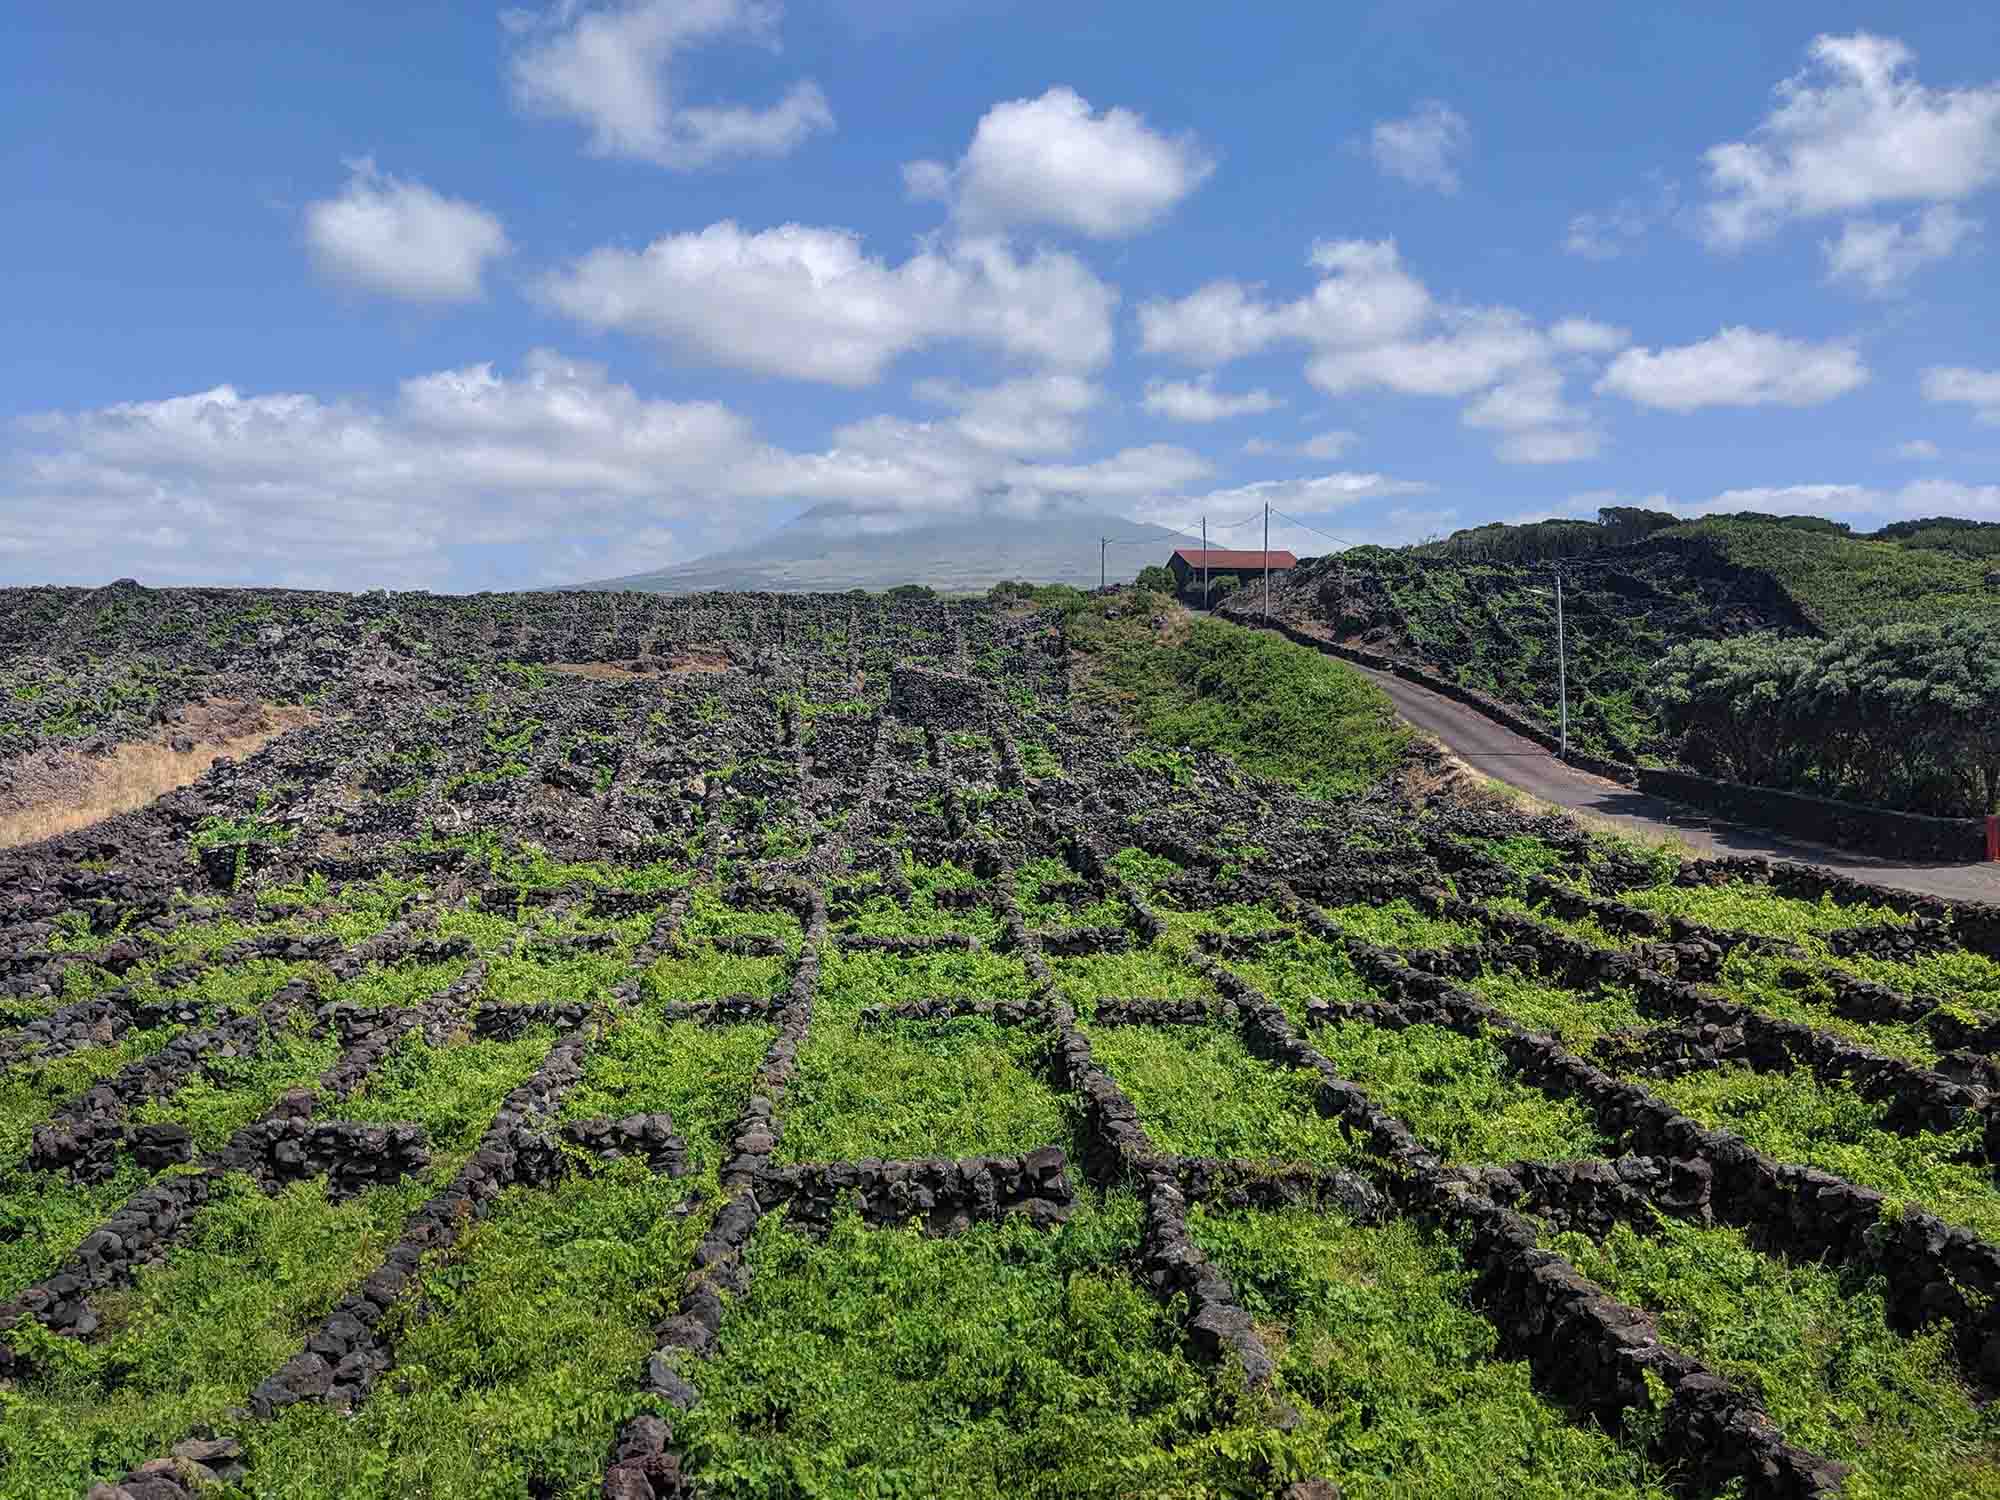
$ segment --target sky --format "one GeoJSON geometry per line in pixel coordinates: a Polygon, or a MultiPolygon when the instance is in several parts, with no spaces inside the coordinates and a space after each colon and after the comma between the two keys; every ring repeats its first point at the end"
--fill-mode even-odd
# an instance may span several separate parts
{"type": "Polygon", "coordinates": [[[19,13],[0,62],[0,582],[517,590],[636,572],[752,541],[815,505],[849,506],[878,528],[986,514],[1023,527],[1064,506],[1189,527],[1206,514],[1217,545],[1283,545],[1305,554],[1619,505],[1828,514],[1866,528],[1921,514],[2000,518],[2000,32],[1985,5],[1474,3],[1218,6],[987,0],[585,0],[493,9],[469,1],[176,7],[108,2],[19,13]]]}

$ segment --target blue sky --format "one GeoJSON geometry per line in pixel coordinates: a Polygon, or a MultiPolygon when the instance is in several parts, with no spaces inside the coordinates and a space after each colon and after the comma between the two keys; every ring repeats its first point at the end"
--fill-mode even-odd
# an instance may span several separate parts
{"type": "Polygon", "coordinates": [[[1599,504],[1821,512],[1869,526],[1917,513],[2000,517],[2000,289],[1991,246],[2000,175],[2000,33],[1980,6],[1477,4],[1233,7],[922,0],[568,0],[517,9],[428,4],[37,7],[16,20],[0,69],[0,172],[10,210],[0,255],[0,579],[511,589],[637,571],[750,539],[817,503],[851,506],[887,523],[1079,505],[1166,523],[1282,511],[1272,542],[1320,552],[1340,539],[1401,542],[1488,520],[1592,513],[1599,504]]]}

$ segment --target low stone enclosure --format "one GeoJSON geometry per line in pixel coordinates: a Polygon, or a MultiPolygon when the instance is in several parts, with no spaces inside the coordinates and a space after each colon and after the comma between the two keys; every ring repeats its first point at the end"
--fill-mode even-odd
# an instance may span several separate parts
{"type": "MultiPolygon", "coordinates": [[[[1322,804],[1202,755],[1177,779],[1068,702],[1057,621],[1002,621],[940,608],[829,638],[715,642],[726,671],[533,676],[513,657],[467,655],[467,676],[332,715],[140,812],[0,859],[0,1056],[14,1109],[0,1137],[0,1479],[23,1493],[184,1500],[216,1481],[244,1494],[341,1492],[298,1466],[448,1493],[446,1451],[411,1453],[382,1436],[463,1358],[457,1401],[422,1408],[431,1428],[463,1423],[466,1490],[633,1499],[743,1491],[734,1475],[896,1441],[841,1429],[782,1375],[813,1350],[810,1386],[863,1380],[874,1345],[893,1350],[890,1425],[939,1434],[853,1461],[944,1493],[977,1493],[931,1394],[952,1362],[891,1325],[850,1330],[818,1257],[856,1245],[988,1254],[1046,1302],[1007,1336],[1024,1344],[1096,1287],[1137,1294],[1202,1405],[1198,1428],[1124,1454],[1144,1493],[1184,1479],[1309,1500],[1443,1464],[1429,1441],[1507,1370],[1523,1372],[1513,1420],[1482,1434],[1481,1476],[1614,1493],[1810,1497],[1973,1473],[2000,1457],[1976,1414],[2000,1378],[2000,911],[1921,902],[1802,867],[1719,861],[1662,873],[1561,823],[1452,802],[1416,807],[1390,789],[1322,804]],[[1777,1275],[1836,1277],[1880,1300],[1876,1356],[1937,1344],[1925,1400],[1971,1414],[1943,1437],[1888,1409],[1858,1438],[1825,1392],[1787,1388],[1784,1360],[1746,1361],[1635,1276],[1616,1290],[1583,1272],[1690,1236],[1725,1236],[1777,1275]],[[1355,1256],[1404,1236],[1433,1257],[1445,1304],[1479,1330],[1451,1400],[1385,1461],[1352,1391],[1315,1382],[1342,1329],[1307,1304],[1355,1256]],[[1254,1244],[1265,1233],[1333,1237],[1302,1292],[1254,1244]],[[259,1247],[314,1224],[328,1238],[291,1293],[259,1247]],[[221,1350],[185,1311],[198,1285],[205,1318],[259,1331],[221,1350]],[[1870,1170],[1908,1150],[1934,1163],[1890,1192],[1870,1170]],[[1798,1125],[1813,1101],[1838,1103],[1840,1139],[1798,1125]],[[562,1327],[527,1356],[512,1318],[562,1327]],[[870,671],[882,629],[912,659],[870,671]],[[1736,1091],[1714,1106],[1689,1086],[1727,1076],[1736,1091]]],[[[987,1395],[1003,1429],[1044,1422],[1023,1364],[987,1395]]],[[[1356,1271],[1339,1305],[1390,1294],[1356,1271]]],[[[1395,1311],[1370,1336],[1405,1337],[1414,1316],[1395,1311]]],[[[1100,1378],[1078,1354],[1063,1379],[1100,1378]]]]}

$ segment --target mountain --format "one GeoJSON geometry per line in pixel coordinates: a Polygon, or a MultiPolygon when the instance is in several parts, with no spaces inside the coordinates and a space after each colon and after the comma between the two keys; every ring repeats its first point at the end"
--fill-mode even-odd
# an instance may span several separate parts
{"type": "Polygon", "coordinates": [[[986,516],[890,530],[886,523],[899,519],[829,504],[817,506],[760,541],[651,572],[572,586],[582,591],[631,590],[672,593],[730,590],[784,592],[878,590],[904,583],[924,583],[942,592],[981,591],[1007,578],[1094,588],[1099,582],[1099,538],[1108,536],[1125,540],[1107,550],[1104,575],[1109,582],[1129,582],[1146,564],[1163,563],[1173,547],[1191,544],[1190,539],[1160,527],[1132,522],[1110,514],[1066,509],[1026,518],[986,516]]]}

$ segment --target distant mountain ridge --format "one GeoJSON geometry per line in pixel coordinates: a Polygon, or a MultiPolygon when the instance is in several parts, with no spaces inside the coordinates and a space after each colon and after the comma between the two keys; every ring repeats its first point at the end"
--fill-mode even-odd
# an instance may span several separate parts
{"type": "Polygon", "coordinates": [[[1026,518],[986,517],[871,532],[878,518],[837,505],[820,505],[760,541],[654,571],[570,586],[585,591],[630,590],[670,593],[718,591],[803,592],[885,588],[904,583],[923,583],[941,591],[983,591],[1008,578],[1095,588],[1099,581],[1099,537],[1125,539],[1108,550],[1104,576],[1111,583],[1130,582],[1144,565],[1164,563],[1172,548],[1191,544],[1185,535],[1102,512],[1063,510],[1026,518]]]}

